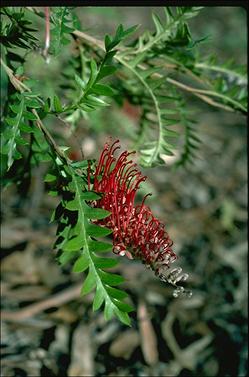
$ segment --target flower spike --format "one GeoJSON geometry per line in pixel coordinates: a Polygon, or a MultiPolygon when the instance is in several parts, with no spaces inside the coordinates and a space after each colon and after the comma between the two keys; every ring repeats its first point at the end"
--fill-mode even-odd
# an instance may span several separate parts
{"type": "MultiPolygon", "coordinates": [[[[100,157],[94,174],[92,190],[102,194],[101,199],[96,201],[91,205],[110,211],[111,215],[101,220],[96,220],[97,224],[112,229],[113,233],[113,252],[121,256],[125,255],[130,259],[139,259],[148,267],[152,269],[161,280],[166,280],[176,286],[171,278],[172,276],[169,269],[170,264],[174,262],[177,257],[171,248],[173,243],[165,229],[164,224],[154,216],[150,208],[144,204],[146,197],[152,194],[145,195],[141,204],[135,205],[135,197],[140,185],[147,177],[142,174],[137,168],[137,164],[128,157],[136,152],[123,151],[118,158],[114,158],[114,154],[120,147],[118,139],[111,145],[106,143],[100,157]]],[[[88,169],[88,182],[90,182],[91,174],[90,169],[88,169]]],[[[179,276],[177,281],[182,280],[179,276]]]]}

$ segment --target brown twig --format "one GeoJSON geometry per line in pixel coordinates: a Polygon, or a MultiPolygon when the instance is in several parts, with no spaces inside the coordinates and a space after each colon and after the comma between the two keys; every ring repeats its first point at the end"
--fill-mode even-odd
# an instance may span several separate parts
{"type": "Polygon", "coordinates": [[[59,293],[55,294],[48,298],[36,303],[30,305],[26,307],[16,311],[1,311],[0,315],[2,320],[13,322],[22,321],[34,316],[39,313],[43,311],[52,307],[57,307],[66,303],[74,299],[79,297],[82,284],[83,283],[79,283],[59,293]]]}
{"type": "Polygon", "coordinates": [[[22,93],[22,92],[27,91],[31,92],[31,89],[29,88],[19,80],[18,79],[14,74],[12,70],[7,66],[1,58],[0,61],[12,84],[16,89],[22,93]]]}

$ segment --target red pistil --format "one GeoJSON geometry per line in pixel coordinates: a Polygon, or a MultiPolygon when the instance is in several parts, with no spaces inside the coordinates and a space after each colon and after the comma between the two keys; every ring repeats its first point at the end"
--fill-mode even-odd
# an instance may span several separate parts
{"type": "MultiPolygon", "coordinates": [[[[157,274],[164,267],[168,267],[177,258],[171,247],[173,243],[164,228],[164,224],[154,217],[150,208],[144,204],[146,197],[152,194],[147,194],[144,198],[141,204],[134,205],[135,196],[141,182],[145,181],[147,177],[142,175],[137,166],[132,160],[128,160],[128,156],[136,152],[123,151],[117,159],[113,157],[116,150],[120,149],[119,139],[110,146],[107,142],[102,152],[94,174],[93,186],[92,190],[103,195],[98,201],[94,202],[94,206],[106,209],[111,212],[110,216],[102,220],[96,221],[100,225],[105,226],[113,230],[113,251],[120,255],[125,255],[130,258],[139,258],[149,267],[153,269],[157,274]]],[[[88,182],[90,182],[91,174],[90,169],[88,169],[88,182]]]]}

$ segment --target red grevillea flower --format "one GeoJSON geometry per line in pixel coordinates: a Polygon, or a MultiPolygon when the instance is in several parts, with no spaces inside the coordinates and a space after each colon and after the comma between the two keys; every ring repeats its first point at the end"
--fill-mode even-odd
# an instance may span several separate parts
{"type": "MultiPolygon", "coordinates": [[[[97,223],[113,230],[113,252],[122,256],[126,255],[130,259],[134,258],[142,260],[145,265],[153,270],[160,276],[162,271],[166,268],[176,259],[176,254],[171,250],[172,242],[167,233],[162,222],[157,219],[153,214],[150,208],[144,204],[146,197],[151,194],[146,195],[141,204],[135,205],[135,196],[141,182],[145,181],[147,177],[142,175],[136,164],[128,157],[136,152],[123,151],[117,159],[114,156],[116,150],[120,149],[119,140],[110,145],[106,143],[100,157],[94,174],[92,190],[103,195],[98,201],[93,202],[94,206],[110,211],[111,215],[102,220],[98,220],[97,223]]],[[[91,172],[89,168],[88,175],[88,184],[90,189],[91,172]]]]}

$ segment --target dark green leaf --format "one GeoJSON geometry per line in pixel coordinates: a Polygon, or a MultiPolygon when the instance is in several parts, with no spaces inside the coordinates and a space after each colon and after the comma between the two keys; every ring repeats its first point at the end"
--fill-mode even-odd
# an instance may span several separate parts
{"type": "Polygon", "coordinates": [[[86,229],[88,235],[94,237],[103,237],[108,235],[112,233],[112,230],[109,229],[104,227],[99,226],[92,224],[87,224],[86,229]]]}
{"type": "Polygon", "coordinates": [[[105,258],[95,257],[93,258],[95,266],[95,267],[100,268],[111,268],[117,265],[118,263],[118,261],[114,259],[110,258],[105,258]]]}
{"type": "Polygon", "coordinates": [[[126,298],[128,296],[127,293],[119,289],[107,286],[106,285],[106,289],[110,296],[112,297],[120,300],[126,298]]]}
{"type": "Polygon", "coordinates": [[[89,248],[91,252],[99,252],[103,253],[107,252],[111,250],[113,246],[112,244],[106,243],[99,241],[90,240],[88,243],[89,248]]]}
{"type": "Polygon", "coordinates": [[[80,205],[78,200],[76,197],[75,199],[65,203],[65,208],[72,211],[77,211],[79,209],[79,205],[80,205]]]}
{"type": "Polygon", "coordinates": [[[96,82],[100,81],[102,79],[107,76],[112,75],[117,69],[116,67],[109,65],[105,65],[100,71],[96,79],[96,82]]]}
{"type": "Polygon", "coordinates": [[[115,286],[120,284],[124,282],[124,278],[122,276],[112,273],[107,272],[105,271],[99,270],[99,275],[102,281],[105,283],[109,285],[115,286]]]}
{"type": "Polygon", "coordinates": [[[114,93],[113,89],[109,86],[101,84],[96,84],[92,87],[91,91],[98,94],[106,96],[113,96],[114,94],[114,93]]]}
{"type": "Polygon", "coordinates": [[[108,211],[101,208],[97,208],[87,207],[84,212],[85,212],[86,217],[90,219],[102,219],[107,217],[112,213],[108,211]]]}
{"type": "Polygon", "coordinates": [[[100,199],[101,196],[98,194],[92,191],[84,191],[86,192],[81,192],[80,197],[81,195],[81,199],[87,200],[91,201],[89,200],[96,200],[100,199]]]}
{"type": "Polygon", "coordinates": [[[80,250],[83,246],[84,244],[84,240],[83,235],[78,235],[78,236],[67,241],[63,246],[63,250],[66,251],[76,251],[80,250]]]}
{"type": "Polygon", "coordinates": [[[60,100],[56,94],[53,99],[53,104],[55,111],[59,113],[63,111],[63,108],[61,104],[60,100]]]}

